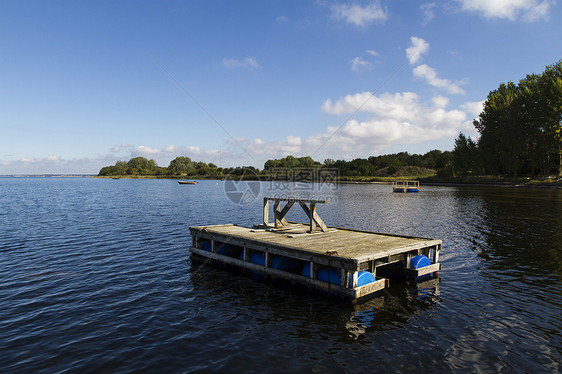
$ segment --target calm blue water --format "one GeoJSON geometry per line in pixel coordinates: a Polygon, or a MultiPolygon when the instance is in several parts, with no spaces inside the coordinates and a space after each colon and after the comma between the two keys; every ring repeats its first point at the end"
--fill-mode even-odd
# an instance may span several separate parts
{"type": "MultiPolygon", "coordinates": [[[[207,266],[192,265],[187,248],[190,244],[189,225],[232,223],[250,225],[260,220],[261,201],[245,205],[233,204],[225,195],[223,182],[201,181],[197,186],[181,185],[172,180],[16,179],[0,179],[0,372],[120,372],[143,371],[176,372],[385,372],[399,370],[451,372],[561,372],[562,359],[562,191],[528,189],[423,187],[418,195],[391,194],[389,185],[342,185],[330,192],[333,202],[317,209],[329,225],[438,238],[444,241],[440,279],[414,285],[395,282],[388,291],[364,304],[352,306],[280,284],[255,280],[207,266]]],[[[262,195],[269,186],[262,184],[262,195]]]]}

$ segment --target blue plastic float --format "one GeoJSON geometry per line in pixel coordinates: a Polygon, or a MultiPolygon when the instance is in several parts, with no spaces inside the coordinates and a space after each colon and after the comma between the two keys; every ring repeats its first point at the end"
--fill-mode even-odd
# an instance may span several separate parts
{"type": "Polygon", "coordinates": [[[283,256],[275,255],[271,255],[271,268],[294,273],[299,271],[302,262],[296,259],[283,256]]]}
{"type": "Polygon", "coordinates": [[[410,268],[413,269],[418,269],[431,265],[429,258],[423,255],[419,255],[412,257],[410,260],[410,268]]]}
{"type": "MultiPolygon", "coordinates": [[[[364,270],[360,270],[358,274],[357,286],[359,287],[376,281],[374,274],[368,271],[364,270]]],[[[352,274],[350,274],[349,277],[349,282],[352,282],[352,274]]]]}

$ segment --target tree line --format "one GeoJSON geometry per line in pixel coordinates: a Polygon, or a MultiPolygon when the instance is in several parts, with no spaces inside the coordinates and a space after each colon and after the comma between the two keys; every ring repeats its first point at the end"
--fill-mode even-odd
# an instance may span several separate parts
{"type": "Polygon", "coordinates": [[[180,156],[171,161],[168,167],[160,167],[154,160],[141,157],[132,158],[127,162],[118,160],[115,165],[103,167],[99,172],[98,176],[159,176],[166,177],[189,176],[222,177],[226,175],[242,176],[247,174],[268,175],[280,169],[337,169],[340,176],[353,177],[353,176],[366,177],[391,175],[404,167],[415,167],[436,170],[445,169],[452,165],[452,152],[433,150],[422,155],[403,152],[379,156],[372,156],[368,158],[359,158],[349,161],[341,160],[325,159],[322,163],[313,159],[309,156],[301,157],[287,156],[281,159],[272,159],[266,161],[262,170],[251,166],[221,168],[212,163],[193,161],[188,157],[180,156]]]}
{"type": "Polygon", "coordinates": [[[523,175],[550,175],[555,172],[562,177],[562,60],[546,67],[542,74],[529,74],[517,84],[510,82],[501,84],[497,89],[490,92],[479,117],[473,124],[480,135],[476,141],[460,133],[455,142],[453,167],[456,175],[480,174],[517,177],[523,175]]]}
{"type": "Polygon", "coordinates": [[[402,152],[365,158],[357,158],[349,161],[341,160],[326,159],[321,163],[312,159],[310,156],[300,157],[288,156],[282,159],[268,160],[264,165],[264,172],[270,172],[277,168],[291,168],[304,169],[308,168],[329,169],[337,169],[340,176],[347,177],[360,177],[391,176],[400,170],[406,167],[411,167],[415,168],[414,175],[424,170],[435,170],[439,173],[447,173],[447,168],[452,168],[453,152],[436,150],[432,150],[424,154],[410,154],[407,152],[402,152]]]}
{"type": "Polygon", "coordinates": [[[159,167],[155,161],[151,159],[149,160],[143,157],[136,157],[131,159],[127,162],[123,161],[118,161],[112,166],[103,167],[99,172],[98,176],[126,176],[124,175],[134,176],[221,176],[223,169],[218,167],[212,163],[193,161],[188,157],[184,156],[180,156],[171,161],[168,167],[159,167]]]}

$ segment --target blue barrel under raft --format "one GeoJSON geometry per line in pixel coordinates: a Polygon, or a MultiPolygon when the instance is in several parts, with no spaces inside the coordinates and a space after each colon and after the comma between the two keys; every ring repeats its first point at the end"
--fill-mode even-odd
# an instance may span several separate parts
{"type": "MultiPolygon", "coordinates": [[[[238,257],[244,248],[236,245],[226,243],[216,242],[216,247],[217,245],[216,252],[219,254],[231,257],[238,257]]],[[[207,239],[200,240],[200,248],[206,251],[212,251],[211,241],[207,239]]]]}
{"type": "Polygon", "coordinates": [[[234,245],[225,243],[219,243],[221,244],[217,244],[217,253],[223,255],[231,257],[239,257],[243,250],[243,248],[239,246],[234,245]]]}
{"type": "MultiPolygon", "coordinates": [[[[262,252],[254,252],[250,254],[248,261],[250,262],[258,265],[265,266],[265,254],[262,252]]],[[[256,271],[252,270],[249,270],[248,269],[249,273],[260,276],[261,276],[265,275],[261,272],[256,271]]],[[[242,261],[244,257],[244,253],[241,253],[239,257],[242,261]]]]}
{"type": "MultiPolygon", "coordinates": [[[[341,285],[341,280],[338,268],[323,268],[317,270],[316,275],[317,280],[332,284],[341,285]]],[[[365,270],[360,270],[358,273],[357,287],[360,287],[366,285],[375,281],[376,279],[373,273],[365,270]]],[[[310,264],[306,264],[303,268],[301,275],[310,278],[310,264]]],[[[353,280],[352,274],[349,274],[349,279],[350,285],[353,280]]]]}
{"type": "MultiPolygon", "coordinates": [[[[361,270],[358,273],[357,287],[358,286],[359,287],[376,281],[374,274],[369,271],[361,270]]],[[[350,273],[349,278],[349,282],[352,282],[352,276],[350,273]]]]}
{"type": "MultiPolygon", "coordinates": [[[[410,268],[413,269],[420,269],[425,267],[431,265],[431,262],[429,258],[423,255],[419,255],[412,257],[410,260],[410,268]]],[[[417,277],[409,277],[410,279],[415,281],[416,282],[421,282],[431,278],[433,274],[428,274],[417,277]]]]}
{"type": "Polygon", "coordinates": [[[271,268],[288,272],[294,273],[298,273],[302,266],[302,261],[292,258],[283,256],[275,255],[271,255],[271,265],[270,263],[271,268]]]}
{"type": "Polygon", "coordinates": [[[410,268],[413,269],[418,269],[431,265],[431,262],[428,257],[427,257],[423,255],[419,255],[412,257],[410,260],[410,268]]]}
{"type": "Polygon", "coordinates": [[[212,249],[211,245],[211,241],[206,239],[202,239],[200,242],[200,248],[207,251],[211,251],[212,249]]]}

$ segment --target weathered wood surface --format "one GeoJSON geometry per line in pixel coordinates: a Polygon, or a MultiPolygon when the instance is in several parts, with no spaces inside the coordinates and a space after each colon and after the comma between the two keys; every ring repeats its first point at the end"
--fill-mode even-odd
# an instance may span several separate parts
{"type": "Polygon", "coordinates": [[[434,246],[441,246],[442,240],[384,234],[337,228],[329,228],[327,232],[319,234],[307,234],[309,226],[304,224],[290,224],[286,229],[277,231],[273,230],[255,229],[232,225],[205,226],[191,227],[192,235],[201,232],[217,240],[264,250],[266,248],[270,253],[287,254],[305,260],[313,260],[324,264],[328,262],[348,270],[357,270],[360,263],[373,260],[386,258],[393,255],[409,252],[434,246]]]}

